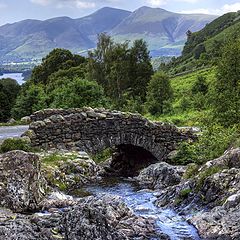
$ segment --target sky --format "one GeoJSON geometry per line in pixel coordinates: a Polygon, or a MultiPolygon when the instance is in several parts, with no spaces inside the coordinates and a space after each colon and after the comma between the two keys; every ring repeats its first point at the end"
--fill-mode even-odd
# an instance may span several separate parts
{"type": "Polygon", "coordinates": [[[184,13],[204,13],[216,15],[221,15],[227,12],[240,10],[240,0],[0,0],[0,25],[14,22],[26,19],[37,19],[42,20],[60,16],[68,16],[73,18],[77,18],[88,15],[105,6],[123,9],[133,11],[142,6],[157,7],[163,8],[170,11],[184,13]]]}

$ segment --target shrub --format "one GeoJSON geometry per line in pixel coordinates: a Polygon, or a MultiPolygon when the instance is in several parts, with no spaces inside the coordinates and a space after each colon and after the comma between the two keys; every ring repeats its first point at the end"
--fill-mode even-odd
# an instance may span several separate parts
{"type": "Polygon", "coordinates": [[[196,163],[192,163],[188,165],[186,170],[183,176],[184,179],[189,179],[193,177],[198,173],[199,165],[195,164],[196,163]]]}
{"type": "Polygon", "coordinates": [[[236,127],[229,128],[225,128],[221,126],[217,125],[212,125],[204,130],[202,134],[195,143],[190,143],[184,142],[179,145],[178,152],[176,156],[173,160],[175,164],[186,164],[191,163],[202,164],[208,161],[216,158],[222,155],[227,148],[229,148],[238,136],[238,132],[236,127]]]}
{"type": "Polygon", "coordinates": [[[103,162],[112,156],[112,150],[111,148],[107,148],[103,150],[103,151],[92,156],[91,156],[93,160],[97,163],[99,163],[103,162]]]}
{"type": "Polygon", "coordinates": [[[1,146],[0,147],[0,152],[3,153],[15,150],[21,150],[27,152],[31,151],[32,149],[29,143],[29,142],[24,139],[20,138],[10,138],[5,140],[4,140],[1,146]]]}

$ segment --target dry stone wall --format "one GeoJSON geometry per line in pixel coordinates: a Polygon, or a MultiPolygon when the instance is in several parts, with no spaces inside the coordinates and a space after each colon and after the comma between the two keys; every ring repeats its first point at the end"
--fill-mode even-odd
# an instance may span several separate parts
{"type": "Polygon", "coordinates": [[[159,122],[153,122],[146,119],[140,115],[102,109],[82,108],[84,109],[70,109],[66,110],[60,109],[49,109],[37,112],[30,116],[32,121],[29,132],[27,134],[31,139],[32,145],[48,149],[51,148],[62,148],[73,149],[86,152],[92,154],[99,152],[107,148],[126,144],[141,147],[149,152],[159,160],[164,160],[169,153],[175,149],[178,142],[193,138],[192,132],[181,130],[170,124],[159,122]]]}

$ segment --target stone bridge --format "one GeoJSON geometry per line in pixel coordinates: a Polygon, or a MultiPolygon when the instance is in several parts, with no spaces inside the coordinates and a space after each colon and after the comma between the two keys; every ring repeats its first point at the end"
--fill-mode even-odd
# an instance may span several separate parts
{"type": "Polygon", "coordinates": [[[107,148],[111,148],[115,147],[129,150],[133,154],[139,153],[139,157],[143,156],[147,157],[151,155],[156,161],[160,161],[165,160],[170,152],[176,149],[177,143],[194,137],[191,132],[178,129],[175,125],[159,122],[152,122],[137,114],[125,113],[117,111],[111,111],[103,109],[98,109],[84,108],[82,109],[70,109],[66,110],[60,109],[48,109],[37,112],[30,116],[32,121],[28,135],[30,136],[32,145],[46,149],[55,148],[60,148],[73,149],[86,152],[90,154],[96,154],[107,148]],[[140,154],[140,149],[143,151],[140,154]]]}

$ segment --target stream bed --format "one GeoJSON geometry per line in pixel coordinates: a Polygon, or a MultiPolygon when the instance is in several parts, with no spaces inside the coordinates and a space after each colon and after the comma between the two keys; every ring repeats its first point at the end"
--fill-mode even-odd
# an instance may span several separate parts
{"type": "MultiPolygon", "coordinates": [[[[181,216],[177,214],[174,210],[170,209],[164,209],[156,207],[154,204],[156,192],[148,190],[140,190],[135,186],[133,182],[127,181],[114,182],[114,181],[103,182],[103,183],[90,186],[86,186],[83,190],[95,196],[99,196],[102,194],[110,194],[120,196],[125,203],[133,210],[135,214],[145,217],[155,219],[157,228],[156,230],[164,233],[168,235],[171,240],[200,240],[199,236],[196,229],[191,225],[181,216]]],[[[159,238],[153,238],[150,240],[154,240],[159,238]]]]}

